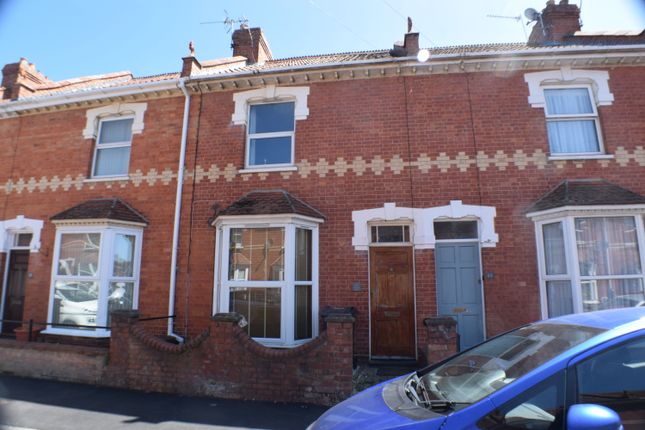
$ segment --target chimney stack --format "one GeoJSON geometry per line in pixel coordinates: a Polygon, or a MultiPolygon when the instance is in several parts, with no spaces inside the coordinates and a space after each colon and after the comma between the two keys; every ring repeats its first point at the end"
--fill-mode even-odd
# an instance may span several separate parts
{"type": "Polygon", "coordinates": [[[559,44],[565,42],[568,37],[573,36],[575,32],[581,30],[580,14],[580,10],[577,5],[569,4],[568,0],[562,0],[556,5],[555,0],[549,0],[532,30],[528,43],[530,45],[559,44]]]}
{"type": "Polygon", "coordinates": [[[25,58],[21,58],[19,62],[5,65],[2,70],[2,81],[1,85],[3,88],[1,99],[17,99],[34,93],[41,84],[53,83],[49,79],[37,70],[35,65],[28,62],[25,58]]]}
{"type": "Polygon", "coordinates": [[[234,31],[232,37],[233,56],[242,56],[247,58],[247,64],[262,64],[268,60],[272,60],[272,54],[267,41],[265,38],[261,28],[250,28],[246,25],[242,24],[239,29],[234,31]]]}

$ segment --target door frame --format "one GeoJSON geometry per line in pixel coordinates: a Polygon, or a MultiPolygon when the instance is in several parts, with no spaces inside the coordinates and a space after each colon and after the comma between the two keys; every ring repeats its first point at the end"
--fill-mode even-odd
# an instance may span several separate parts
{"type": "Polygon", "coordinates": [[[21,231],[17,231],[13,232],[9,231],[8,233],[9,237],[9,242],[13,245],[7,249],[6,253],[2,282],[2,291],[0,295],[0,333],[2,332],[3,324],[2,320],[4,316],[4,313],[6,301],[7,287],[9,272],[9,268],[11,260],[11,253],[14,251],[31,251],[30,246],[16,246],[16,241],[18,234],[26,232],[21,231]]]}
{"type": "MultiPolygon", "coordinates": [[[[370,243],[369,247],[390,247],[411,248],[412,254],[412,271],[413,315],[414,355],[414,359],[418,361],[418,338],[417,317],[416,284],[416,263],[415,248],[412,242],[397,242],[395,243],[370,243]]],[[[372,264],[369,249],[368,251],[368,358],[372,361],[372,328],[371,295],[372,291],[371,278],[371,272],[372,264]]],[[[410,225],[410,234],[411,238],[413,225],[407,222],[380,223],[370,224],[370,229],[372,225],[410,225]]]]}
{"type": "MultiPolygon", "coordinates": [[[[438,245],[447,244],[447,245],[454,244],[473,243],[477,244],[478,250],[479,264],[481,280],[481,286],[480,290],[482,307],[482,327],[484,336],[484,340],[488,339],[486,321],[487,317],[486,313],[485,292],[485,277],[483,269],[482,248],[480,239],[456,239],[454,240],[438,240],[436,241],[434,261],[435,267],[435,283],[437,306],[437,315],[439,315],[439,308],[438,297],[439,291],[437,271],[437,255],[436,250],[438,245]]],[[[479,231],[479,224],[478,229],[479,231]]]]}

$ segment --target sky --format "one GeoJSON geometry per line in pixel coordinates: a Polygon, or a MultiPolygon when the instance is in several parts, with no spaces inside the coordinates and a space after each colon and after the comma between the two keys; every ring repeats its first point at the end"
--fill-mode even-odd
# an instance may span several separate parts
{"type": "MultiPolygon", "coordinates": [[[[197,59],[202,61],[231,56],[229,28],[223,22],[227,17],[236,21],[234,28],[239,28],[239,20],[246,19],[251,27],[262,27],[275,58],[342,52],[390,49],[395,41],[402,40],[407,27],[407,15],[412,17],[414,30],[420,32],[420,44],[425,47],[501,42],[523,42],[531,28],[523,14],[525,8],[543,9],[547,0],[163,0],[0,0],[0,66],[26,58],[51,80],[57,81],[75,77],[129,70],[136,76],[145,76],[181,70],[181,57],[188,55],[188,42],[194,41],[197,59]],[[496,14],[507,18],[488,17],[496,14]]],[[[583,31],[642,30],[645,26],[645,0],[570,0],[582,7],[583,31]]]]}

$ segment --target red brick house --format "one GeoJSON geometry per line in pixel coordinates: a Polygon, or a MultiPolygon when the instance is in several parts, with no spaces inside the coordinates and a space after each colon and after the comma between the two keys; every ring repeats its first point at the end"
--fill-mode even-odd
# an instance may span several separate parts
{"type": "MultiPolygon", "coordinates": [[[[418,61],[418,33],[406,33],[404,45],[388,50],[274,60],[261,29],[243,27],[233,33],[233,58],[200,62],[193,52],[183,59],[182,72],[137,79],[126,72],[52,83],[25,60],[3,67],[3,100],[0,104],[0,193],[3,197],[0,225],[3,271],[2,332],[8,335],[31,319],[43,328],[39,340],[125,347],[130,355],[113,349],[108,369],[88,371],[88,380],[117,385],[222,395],[294,400],[280,388],[281,379],[310,394],[305,401],[329,401],[346,395],[350,359],[431,361],[455,348],[450,332],[454,320],[461,349],[525,322],[561,314],[645,303],[645,124],[644,120],[645,33],[593,34],[581,32],[578,7],[549,1],[527,43],[431,48],[429,61],[418,61]],[[149,321],[146,330],[178,339],[177,346],[147,336],[136,316],[120,313],[114,322],[109,315],[118,310],[137,310],[142,318],[174,315],[174,319],[149,321]],[[252,369],[259,380],[272,372],[275,385],[245,392],[240,388],[252,369]],[[162,365],[153,371],[137,367],[134,352],[162,365]],[[177,388],[154,379],[164,372],[189,383],[177,388]],[[313,389],[300,379],[331,373],[332,377],[313,389]],[[353,316],[322,316],[330,308],[354,308],[353,316]],[[233,369],[224,351],[239,354],[242,371],[233,369]],[[125,366],[127,377],[117,375],[109,366],[125,366]],[[183,359],[199,370],[186,374],[183,359]]],[[[7,361],[19,357],[8,341],[0,346],[7,361]]]]}

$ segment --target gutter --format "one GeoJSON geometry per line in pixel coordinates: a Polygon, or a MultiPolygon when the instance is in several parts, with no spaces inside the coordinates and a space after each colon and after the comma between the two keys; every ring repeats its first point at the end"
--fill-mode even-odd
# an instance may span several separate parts
{"type": "MultiPolygon", "coordinates": [[[[190,95],[186,89],[185,84],[185,78],[179,78],[177,85],[185,97],[180,152],[179,163],[177,174],[177,184],[173,230],[170,282],[169,289],[168,315],[174,315],[175,307],[175,302],[178,248],[182,197],[185,169],[185,156],[187,144],[187,137],[190,102],[190,95]]],[[[184,342],[184,338],[174,333],[174,319],[169,317],[168,321],[167,334],[182,343],[184,342]]]]}

